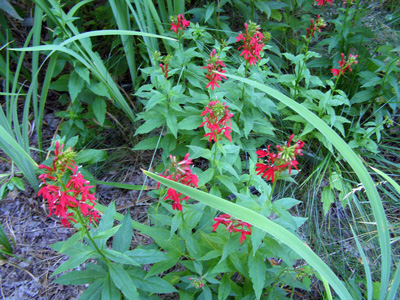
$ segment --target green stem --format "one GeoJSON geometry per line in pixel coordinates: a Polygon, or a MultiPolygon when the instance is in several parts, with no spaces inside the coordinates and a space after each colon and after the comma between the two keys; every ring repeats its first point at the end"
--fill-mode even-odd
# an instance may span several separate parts
{"type": "Polygon", "coordinates": [[[277,181],[276,177],[275,180],[274,179],[271,191],[269,198],[269,202],[271,202],[273,194],[277,181]]]}
{"type": "Polygon", "coordinates": [[[217,154],[218,140],[218,135],[216,136],[217,140],[214,145],[214,149],[213,164],[212,163],[213,171],[213,176],[212,180],[214,186],[215,183],[216,169],[216,158],[217,154]]]}

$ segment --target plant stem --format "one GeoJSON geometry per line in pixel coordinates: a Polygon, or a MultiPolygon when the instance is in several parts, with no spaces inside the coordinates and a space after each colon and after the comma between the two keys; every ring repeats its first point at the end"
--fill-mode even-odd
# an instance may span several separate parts
{"type": "Polygon", "coordinates": [[[276,178],[273,182],[273,183],[270,195],[268,201],[271,202],[273,194],[277,181],[277,180],[276,178]]]}

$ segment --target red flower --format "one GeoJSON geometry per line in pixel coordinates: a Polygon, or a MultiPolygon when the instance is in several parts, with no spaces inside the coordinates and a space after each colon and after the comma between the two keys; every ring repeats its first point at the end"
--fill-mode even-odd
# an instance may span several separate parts
{"type": "Polygon", "coordinates": [[[330,3],[331,6],[333,1],[334,0],[315,0],[317,1],[317,5],[323,6],[324,4],[329,3],[330,3]]]}
{"type": "Polygon", "coordinates": [[[179,16],[175,16],[171,17],[171,21],[170,26],[171,24],[171,29],[169,30],[173,30],[176,33],[180,32],[179,31],[179,30],[183,30],[189,26],[190,25],[190,21],[187,21],[182,14],[177,15],[179,16]]]}
{"type": "Polygon", "coordinates": [[[220,224],[221,224],[225,225],[227,229],[230,233],[233,232],[241,232],[240,244],[242,244],[243,240],[246,240],[246,235],[250,235],[251,233],[251,226],[250,224],[234,218],[232,219],[231,215],[225,214],[223,214],[218,217],[214,218],[214,221],[216,221],[216,223],[212,225],[213,229],[213,233],[217,229],[220,224]],[[246,226],[248,230],[244,230],[246,226]]]}
{"type": "MultiPolygon", "coordinates": [[[[198,176],[192,173],[192,169],[189,167],[192,163],[192,159],[189,158],[189,153],[187,153],[182,161],[178,162],[177,161],[175,156],[170,155],[171,163],[161,176],[170,180],[181,183],[187,186],[198,187],[198,176]]],[[[164,200],[173,200],[172,208],[177,210],[182,211],[181,201],[185,200],[186,202],[189,198],[189,196],[181,197],[183,193],[178,193],[174,188],[168,188],[167,193],[164,200]]],[[[157,183],[157,190],[161,184],[157,183]]]]}
{"type": "Polygon", "coordinates": [[[310,27],[306,29],[307,31],[307,35],[306,37],[307,39],[314,36],[315,31],[318,30],[318,32],[321,32],[321,28],[325,28],[326,24],[322,18],[321,19],[319,14],[316,19],[315,25],[313,19],[310,19],[310,27]]]}
{"type": "Polygon", "coordinates": [[[334,76],[344,75],[345,71],[349,68],[350,72],[352,71],[351,66],[359,63],[358,62],[356,59],[359,56],[350,54],[349,55],[348,59],[346,61],[345,58],[344,53],[341,53],[342,60],[338,61],[339,65],[339,68],[332,68],[331,71],[334,76]]]}
{"type": "Polygon", "coordinates": [[[71,208],[78,208],[83,217],[88,217],[89,227],[92,220],[97,222],[100,217],[97,210],[94,209],[96,197],[88,189],[95,187],[88,185],[89,183],[78,170],[78,167],[72,158],[75,154],[70,148],[63,152],[64,145],[59,146],[58,140],[55,147],[55,157],[52,164],[53,168],[39,164],[39,169],[44,169],[46,173],[40,175],[39,178],[42,179],[44,186],[39,190],[38,195],[43,197],[47,202],[49,212],[49,216],[53,214],[61,218],[61,224],[66,227],[70,227],[71,222],[77,223],[74,217],[77,212],[76,210],[68,211],[71,208]],[[69,169],[72,173],[66,186],[61,182],[65,172],[69,169]],[[93,205],[85,203],[88,199],[93,205]]]}
{"type": "Polygon", "coordinates": [[[204,134],[204,137],[209,137],[209,143],[212,140],[217,141],[222,138],[222,133],[231,142],[231,135],[230,135],[232,127],[230,120],[230,118],[234,115],[229,112],[228,107],[225,103],[222,104],[218,101],[210,101],[208,105],[201,114],[201,116],[206,116],[204,122],[198,127],[202,127],[206,124],[207,128],[211,130],[211,132],[204,134]],[[210,115],[207,117],[206,115],[210,115]]]}
{"type": "Polygon", "coordinates": [[[287,167],[290,175],[292,166],[297,170],[299,169],[297,167],[298,163],[295,157],[303,155],[302,148],[304,145],[303,141],[299,140],[291,147],[291,143],[294,137],[294,134],[292,134],[289,139],[286,145],[284,146],[277,145],[276,147],[278,151],[276,154],[269,151],[271,145],[268,146],[266,150],[260,150],[256,151],[258,158],[262,158],[267,157],[265,162],[255,164],[256,168],[257,175],[262,174],[262,177],[266,177],[266,181],[270,180],[274,182],[277,174],[279,174],[285,170],[287,167]]]}
{"type": "Polygon", "coordinates": [[[226,80],[226,76],[215,73],[213,71],[217,71],[221,73],[226,73],[226,71],[221,69],[221,67],[226,67],[223,62],[224,61],[220,60],[218,55],[216,55],[216,51],[217,50],[213,49],[210,55],[210,59],[208,61],[208,65],[204,67],[201,68],[203,69],[207,69],[208,73],[205,77],[210,80],[206,87],[207,88],[211,86],[212,91],[216,85],[219,88],[217,81],[221,81],[221,77],[225,78],[226,80]]]}
{"type": "Polygon", "coordinates": [[[242,41],[244,44],[237,49],[243,49],[240,55],[241,56],[243,55],[245,60],[251,65],[255,64],[258,60],[256,58],[261,59],[260,54],[264,45],[263,41],[265,36],[259,31],[261,27],[250,21],[248,26],[246,22],[245,24],[246,34],[240,34],[236,38],[236,42],[242,41]]]}

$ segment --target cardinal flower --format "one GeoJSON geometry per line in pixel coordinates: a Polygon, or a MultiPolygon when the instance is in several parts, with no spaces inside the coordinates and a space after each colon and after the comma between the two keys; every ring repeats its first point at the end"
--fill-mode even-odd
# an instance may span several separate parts
{"type": "Polygon", "coordinates": [[[207,88],[211,86],[211,88],[213,91],[216,85],[219,89],[218,81],[221,81],[221,77],[225,79],[226,79],[226,76],[215,73],[214,71],[217,71],[221,73],[226,73],[226,71],[221,69],[221,67],[226,67],[222,60],[221,61],[218,55],[216,55],[216,51],[217,50],[213,49],[210,55],[207,66],[201,68],[203,69],[207,69],[208,73],[206,77],[209,81],[209,82],[206,87],[207,88]]]}
{"type": "MultiPolygon", "coordinates": [[[[193,162],[189,157],[189,153],[187,153],[182,161],[178,162],[175,156],[170,155],[170,159],[171,161],[170,165],[164,172],[161,176],[170,180],[181,183],[187,186],[198,187],[198,176],[192,172],[190,166],[193,162]]],[[[167,193],[164,200],[173,200],[172,208],[177,210],[182,211],[181,201],[185,200],[186,202],[189,198],[189,196],[183,196],[182,193],[178,193],[174,188],[168,188],[167,193]]],[[[158,182],[157,189],[158,189],[160,185],[158,182]]]]}
{"type": "Polygon", "coordinates": [[[204,134],[204,137],[208,137],[210,143],[212,139],[216,142],[221,139],[222,139],[223,135],[231,142],[231,137],[230,132],[231,134],[232,127],[230,119],[233,115],[229,111],[228,106],[224,103],[222,104],[218,101],[210,101],[208,105],[201,114],[201,116],[205,116],[205,121],[198,127],[206,126],[211,132],[204,134]]]}
{"type": "Polygon", "coordinates": [[[171,24],[171,29],[169,30],[173,30],[176,34],[177,33],[181,30],[183,30],[187,28],[190,24],[190,21],[187,21],[182,14],[177,15],[179,16],[172,16],[170,26],[171,24]]]}
{"type": "Polygon", "coordinates": [[[297,170],[298,161],[296,157],[302,155],[302,148],[304,145],[304,141],[298,140],[292,147],[291,144],[295,134],[292,134],[289,138],[287,144],[283,146],[277,145],[277,154],[270,151],[270,144],[265,150],[261,150],[255,151],[259,158],[263,158],[263,162],[256,163],[256,169],[257,175],[262,175],[262,177],[266,177],[267,182],[269,179],[273,182],[275,181],[277,176],[287,168],[290,175],[292,166],[297,170]]]}
{"type": "Polygon", "coordinates": [[[43,181],[42,186],[38,193],[38,195],[43,197],[47,202],[49,212],[49,216],[53,214],[61,218],[61,224],[66,227],[70,228],[71,222],[76,223],[77,214],[81,214],[80,219],[87,218],[90,227],[92,221],[97,222],[100,217],[98,211],[94,209],[96,197],[89,190],[93,188],[80,172],[78,166],[73,159],[75,153],[69,148],[63,152],[64,145],[60,145],[57,140],[55,147],[55,157],[52,163],[52,167],[41,165],[37,166],[46,172],[38,177],[43,181]],[[67,172],[68,183],[64,184],[65,176],[67,172]]]}
{"type": "Polygon", "coordinates": [[[240,56],[244,56],[244,58],[248,63],[250,65],[254,65],[260,58],[261,60],[260,54],[264,46],[264,37],[260,30],[260,26],[255,24],[250,21],[249,24],[245,23],[245,27],[246,33],[242,33],[236,38],[236,42],[242,41],[243,45],[238,48],[238,50],[242,49],[240,56]]]}
{"type": "Polygon", "coordinates": [[[333,1],[334,0],[315,0],[317,1],[317,5],[322,6],[326,4],[326,3],[330,3],[331,6],[333,1]]]}
{"type": "Polygon", "coordinates": [[[344,53],[341,53],[341,58],[342,58],[339,62],[338,60],[339,66],[339,68],[332,68],[331,71],[334,76],[338,76],[343,75],[348,68],[351,73],[352,69],[351,66],[359,63],[358,62],[357,59],[358,55],[354,55],[350,54],[349,55],[348,59],[346,61],[345,58],[344,53]]]}
{"type": "Polygon", "coordinates": [[[226,228],[230,233],[235,232],[241,232],[240,243],[241,245],[245,239],[246,241],[246,235],[250,235],[251,233],[251,225],[238,219],[230,217],[232,216],[227,214],[223,214],[218,217],[214,218],[214,220],[216,223],[212,225],[214,233],[220,224],[222,224],[226,226],[226,228]]]}

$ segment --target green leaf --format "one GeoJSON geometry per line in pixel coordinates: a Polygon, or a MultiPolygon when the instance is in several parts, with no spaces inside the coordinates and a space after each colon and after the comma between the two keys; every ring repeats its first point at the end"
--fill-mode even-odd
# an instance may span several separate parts
{"type": "Polygon", "coordinates": [[[133,281],[130,277],[128,273],[120,266],[116,264],[110,264],[109,267],[110,274],[111,278],[114,283],[122,292],[127,299],[132,300],[140,299],[140,298],[135,285],[133,281]]]}
{"type": "MultiPolygon", "coordinates": [[[[344,285],[324,262],[306,245],[301,240],[278,224],[261,215],[246,208],[225,200],[221,198],[164,178],[149,172],[143,171],[146,175],[176,190],[216,209],[224,212],[251,224],[270,234],[287,245],[296,252],[323,276],[324,276],[335,289],[336,292],[344,299],[351,299],[351,297],[344,285]]],[[[216,271],[222,268],[221,266],[215,269],[216,271]]]]}
{"type": "Polygon", "coordinates": [[[134,269],[129,271],[128,272],[138,289],[146,291],[152,293],[173,293],[178,291],[173,287],[173,286],[163,279],[155,276],[156,277],[151,277],[144,279],[146,275],[146,271],[134,269]]]}
{"type": "Polygon", "coordinates": [[[210,181],[212,179],[214,172],[212,168],[210,168],[200,174],[198,177],[198,186],[200,187],[204,185],[210,181]]]}
{"type": "Polygon", "coordinates": [[[214,249],[216,250],[212,250],[208,252],[202,257],[197,260],[201,261],[205,261],[209,260],[222,256],[222,250],[220,250],[214,249]]]}
{"type": "Polygon", "coordinates": [[[203,118],[200,116],[190,116],[185,118],[180,122],[178,124],[178,129],[181,130],[194,130],[200,127],[203,118]]]}
{"type": "Polygon", "coordinates": [[[334,203],[335,196],[331,188],[329,187],[324,187],[321,198],[323,205],[324,214],[326,215],[329,211],[331,204],[334,203]]]}
{"type": "MultiPolygon", "coordinates": [[[[12,177],[14,178],[11,178],[11,181],[19,190],[24,191],[25,189],[23,182],[20,178],[16,177],[12,177]]],[[[0,194],[1,196],[1,192],[0,194]]]]}
{"type": "Polygon", "coordinates": [[[96,252],[97,251],[93,251],[87,250],[89,251],[83,251],[73,256],[66,262],[61,265],[55,270],[51,276],[52,277],[55,275],[65,271],[76,267],[80,265],[93,256],[96,252]]]}
{"type": "Polygon", "coordinates": [[[83,271],[73,271],[62,275],[56,279],[55,278],[54,283],[65,285],[79,285],[88,284],[93,282],[99,279],[104,277],[107,273],[99,273],[98,271],[90,270],[87,270],[83,271]]]}
{"type": "Polygon", "coordinates": [[[214,11],[215,7],[214,3],[211,3],[211,4],[207,6],[206,15],[205,13],[205,18],[204,22],[207,23],[208,19],[210,18],[214,11]]]}
{"type": "Polygon", "coordinates": [[[6,12],[8,14],[14,18],[20,21],[24,21],[23,20],[15,10],[11,4],[6,0],[0,0],[0,8],[6,12]]]}
{"type": "Polygon", "coordinates": [[[137,150],[154,150],[159,142],[160,138],[159,136],[153,136],[155,137],[148,138],[139,142],[132,150],[136,151],[137,150]]]}
{"type": "Polygon", "coordinates": [[[133,259],[138,265],[149,264],[153,264],[159,262],[161,262],[167,260],[167,256],[165,253],[152,249],[136,249],[124,252],[125,255],[127,255],[133,259]]]}
{"type": "Polygon", "coordinates": [[[120,224],[120,227],[113,239],[113,249],[120,252],[124,252],[129,250],[133,234],[133,230],[130,213],[129,210],[128,210],[120,224]]]}
{"type": "Polygon", "coordinates": [[[137,129],[135,133],[135,135],[147,133],[151,131],[156,128],[161,127],[159,126],[163,125],[165,120],[162,118],[154,118],[150,120],[148,120],[138,128],[137,129]]]}
{"type": "Polygon", "coordinates": [[[176,113],[175,113],[172,111],[171,111],[167,114],[166,119],[167,127],[169,128],[171,132],[174,136],[176,139],[177,137],[177,132],[178,128],[177,125],[177,120],[176,113]]]}
{"type": "Polygon", "coordinates": [[[101,232],[94,236],[93,239],[103,239],[107,240],[112,236],[120,229],[121,225],[119,225],[103,232],[101,232]]]}
{"type": "Polygon", "coordinates": [[[99,122],[102,127],[103,125],[105,120],[105,116],[107,111],[107,106],[105,100],[101,97],[96,97],[94,100],[94,101],[91,106],[98,122],[99,122]]]}
{"type": "Polygon", "coordinates": [[[117,263],[126,264],[130,265],[139,266],[139,265],[135,260],[123,253],[109,249],[101,249],[102,253],[109,259],[117,263]]]}
{"type": "Polygon", "coordinates": [[[107,152],[103,150],[91,149],[85,149],[87,150],[83,150],[78,153],[75,160],[80,164],[86,163],[90,165],[99,162],[103,161],[107,159],[107,152]]]}
{"type": "Polygon", "coordinates": [[[105,279],[104,278],[96,280],[93,284],[92,284],[80,295],[79,300],[99,300],[101,296],[102,288],[103,284],[105,279]]]}
{"type": "Polygon", "coordinates": [[[160,262],[154,264],[149,271],[146,276],[146,278],[151,277],[158,274],[163,272],[173,267],[177,264],[180,259],[180,255],[177,255],[169,253],[167,255],[167,260],[160,262]]]}
{"type": "Polygon", "coordinates": [[[104,300],[120,300],[121,298],[121,294],[119,290],[111,279],[110,276],[110,274],[107,274],[107,276],[105,280],[104,279],[103,287],[101,291],[101,299],[104,300]]]}
{"type": "Polygon", "coordinates": [[[106,98],[110,99],[111,97],[105,84],[99,81],[100,82],[91,82],[91,84],[89,86],[89,90],[93,92],[95,94],[102,97],[106,97],[106,98]]]}
{"type": "Polygon", "coordinates": [[[71,99],[72,103],[74,102],[80,92],[81,92],[84,85],[84,82],[76,72],[73,72],[70,76],[68,83],[68,89],[71,99]]]}
{"type": "Polygon", "coordinates": [[[85,81],[89,84],[90,84],[90,74],[89,69],[86,68],[86,67],[79,63],[75,63],[74,69],[77,74],[85,81]]]}
{"type": "Polygon", "coordinates": [[[115,210],[115,202],[113,201],[107,208],[102,216],[99,224],[98,233],[104,232],[112,228],[113,227],[115,210]]]}
{"type": "Polygon", "coordinates": [[[78,232],[76,233],[70,237],[67,241],[63,242],[63,244],[60,250],[58,250],[58,252],[63,253],[66,249],[70,248],[75,245],[78,241],[82,239],[81,232],[78,232]]]}
{"type": "Polygon", "coordinates": [[[253,284],[253,288],[257,299],[260,299],[264,285],[266,277],[266,266],[263,258],[259,252],[257,252],[256,255],[249,255],[248,263],[249,269],[249,273],[250,277],[252,280],[253,284]]]}
{"type": "Polygon", "coordinates": [[[218,300],[224,300],[229,296],[231,289],[231,280],[230,280],[228,275],[225,273],[220,282],[220,284],[218,288],[218,300]]]}

